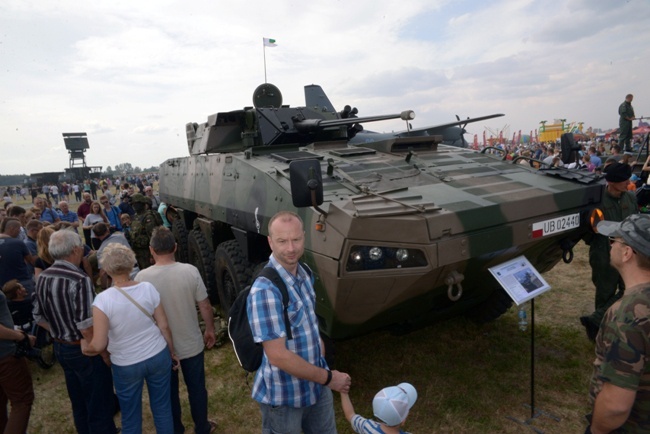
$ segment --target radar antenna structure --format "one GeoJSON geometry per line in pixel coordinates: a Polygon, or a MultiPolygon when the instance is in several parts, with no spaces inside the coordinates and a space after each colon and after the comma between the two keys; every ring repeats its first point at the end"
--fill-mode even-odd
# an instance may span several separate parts
{"type": "Polygon", "coordinates": [[[86,164],[85,153],[89,146],[87,135],[85,132],[79,132],[77,133],[62,133],[66,149],[69,154],[69,168],[65,170],[67,174],[72,175],[73,178],[80,179],[86,178],[89,174],[93,174],[90,176],[96,178],[101,174],[102,166],[87,166],[86,164]]]}

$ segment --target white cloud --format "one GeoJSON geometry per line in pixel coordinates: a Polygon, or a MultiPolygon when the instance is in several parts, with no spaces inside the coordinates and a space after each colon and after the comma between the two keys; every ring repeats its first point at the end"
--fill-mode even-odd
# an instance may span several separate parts
{"type": "Polygon", "coordinates": [[[139,134],[147,134],[154,133],[165,132],[169,131],[169,128],[158,124],[153,123],[155,124],[149,124],[140,126],[133,129],[133,132],[139,134]]]}
{"type": "MultiPolygon", "coordinates": [[[[355,105],[363,116],[413,109],[418,114],[413,126],[444,123],[455,118],[503,112],[507,117],[468,126],[470,133],[481,134],[485,125],[497,128],[505,124],[527,132],[537,127],[540,120],[558,118],[585,122],[585,127],[613,128],[617,123],[616,109],[626,93],[634,93],[636,114],[641,115],[650,98],[645,82],[650,60],[644,49],[650,41],[648,26],[650,11],[645,0],[614,2],[607,0],[569,0],[559,3],[547,0],[481,2],[477,0],[395,2],[388,0],[316,3],[298,3],[288,0],[272,2],[180,2],[176,1],[98,2],[7,0],[0,8],[0,147],[18,151],[0,161],[0,173],[56,171],[68,166],[68,155],[60,149],[63,131],[87,131],[89,139],[88,164],[108,166],[128,161],[135,166],[150,166],[172,157],[186,155],[185,122],[204,122],[209,114],[250,106],[253,89],[264,80],[262,37],[276,38],[279,47],[266,50],[267,78],[282,89],[285,104],[303,105],[303,84],[320,83],[336,106],[355,105]]],[[[373,124],[377,130],[403,129],[401,122],[373,124]]]]}

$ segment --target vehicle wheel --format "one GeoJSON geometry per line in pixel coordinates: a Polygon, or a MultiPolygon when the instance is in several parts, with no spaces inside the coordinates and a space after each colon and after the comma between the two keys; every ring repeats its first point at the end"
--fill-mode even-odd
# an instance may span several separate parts
{"type": "Polygon", "coordinates": [[[40,350],[36,360],[40,367],[44,369],[50,369],[56,362],[56,358],[50,334],[47,330],[40,326],[36,326],[35,332],[36,342],[34,347],[40,350]]]}
{"type": "Polygon", "coordinates": [[[485,301],[468,311],[465,315],[473,321],[480,324],[490,322],[495,320],[505,313],[512,305],[513,301],[503,288],[500,287],[495,289],[485,301]]]}
{"type": "Polygon", "coordinates": [[[221,308],[226,318],[229,310],[236,297],[250,282],[252,274],[252,267],[245,258],[236,240],[231,240],[222,243],[216,248],[215,261],[216,284],[221,308]]]}
{"type": "Polygon", "coordinates": [[[180,218],[173,220],[172,227],[172,232],[175,238],[177,245],[177,249],[175,253],[175,258],[177,262],[188,263],[188,231],[183,222],[180,218]]]}
{"type": "Polygon", "coordinates": [[[217,295],[216,291],[213,266],[214,262],[214,253],[210,248],[208,242],[203,233],[195,229],[190,231],[187,240],[187,246],[188,262],[196,267],[199,271],[207,290],[208,295],[212,303],[216,302],[217,295]]]}

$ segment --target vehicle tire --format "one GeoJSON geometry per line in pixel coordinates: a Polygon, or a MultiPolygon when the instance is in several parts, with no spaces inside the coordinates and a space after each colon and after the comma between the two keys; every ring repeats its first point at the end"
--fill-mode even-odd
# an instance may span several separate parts
{"type": "Polygon", "coordinates": [[[465,315],[473,321],[479,324],[487,323],[495,320],[505,313],[512,305],[513,301],[503,288],[497,287],[490,295],[487,299],[475,307],[465,313],[465,315]]]}
{"type": "Polygon", "coordinates": [[[190,231],[187,240],[187,246],[188,262],[196,267],[199,271],[207,290],[208,295],[212,303],[216,302],[217,295],[216,291],[213,266],[214,262],[214,253],[210,248],[207,240],[201,231],[195,229],[190,231]]]}
{"type": "Polygon", "coordinates": [[[222,311],[226,318],[229,310],[236,297],[250,282],[252,274],[252,267],[244,256],[236,240],[232,240],[221,243],[217,248],[215,255],[215,277],[219,301],[222,311]]]}
{"type": "Polygon", "coordinates": [[[39,366],[44,369],[50,369],[56,362],[56,358],[50,334],[46,329],[37,325],[34,330],[36,341],[34,347],[41,351],[36,359],[39,366]]]}
{"type": "Polygon", "coordinates": [[[175,258],[177,262],[189,263],[188,254],[188,231],[183,222],[180,218],[173,220],[172,227],[172,232],[175,238],[177,245],[177,249],[175,253],[175,258]]]}
{"type": "Polygon", "coordinates": [[[175,220],[172,224],[172,234],[174,234],[174,239],[176,239],[176,253],[173,255],[177,262],[181,262],[188,263],[189,261],[188,254],[187,250],[188,250],[187,240],[188,234],[187,227],[186,229],[185,224],[180,218],[175,220]]]}
{"type": "Polygon", "coordinates": [[[174,257],[176,260],[176,262],[181,262],[188,263],[187,252],[187,239],[188,233],[187,229],[185,225],[181,219],[176,219],[172,224],[172,234],[174,234],[174,238],[176,241],[176,253],[174,253],[174,257]]]}

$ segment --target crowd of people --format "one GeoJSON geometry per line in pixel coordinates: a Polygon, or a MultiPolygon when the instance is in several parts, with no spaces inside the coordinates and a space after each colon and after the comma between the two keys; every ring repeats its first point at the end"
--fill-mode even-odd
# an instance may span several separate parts
{"type": "MultiPolygon", "coordinates": [[[[142,428],[142,388],[146,381],[156,433],[183,433],[178,372],[182,371],[195,433],[215,433],[218,424],[208,416],[208,395],[205,383],[204,350],[216,344],[213,312],[204,283],[196,266],[175,261],[176,240],[157,212],[151,211],[148,196],[130,193],[129,186],[124,184],[120,206],[111,205],[104,194],[96,202],[85,192],[79,211],[71,211],[62,200],[57,210],[46,207],[47,199],[37,196],[41,219],[25,220],[26,209],[13,205],[0,226],[0,287],[0,395],[5,397],[0,413],[0,431],[22,433],[26,431],[34,398],[31,374],[24,358],[16,357],[16,343],[35,338],[14,328],[15,312],[9,301],[18,299],[27,304],[34,321],[49,330],[57,359],[64,372],[75,427],[78,433],[140,433],[142,428]],[[129,232],[125,232],[122,208],[122,203],[134,208],[129,232]],[[121,428],[114,423],[114,416],[121,411],[121,428]],[[136,247],[146,244],[147,255],[141,255],[136,247]],[[196,314],[197,309],[206,327],[202,331],[196,314]],[[94,234],[83,239],[80,233],[85,229],[94,234]],[[147,243],[140,243],[136,237],[141,235],[147,243]],[[146,229],[139,233],[138,224],[146,229]],[[12,405],[7,415],[7,403],[12,405]]],[[[264,432],[336,432],[332,391],[341,392],[344,413],[357,432],[399,433],[418,394],[408,382],[380,390],[373,401],[375,421],[356,414],[347,394],[352,383],[349,375],[328,368],[315,314],[314,275],[297,265],[304,251],[304,227],[298,215],[282,211],[269,222],[270,267],[274,267],[286,284],[294,307],[304,306],[291,317],[292,338],[287,341],[285,325],[275,285],[261,278],[255,280],[249,301],[251,330],[264,349],[263,366],[257,371],[251,396],[259,402],[264,432]]]]}
{"type": "Polygon", "coordinates": [[[50,188],[50,199],[43,193],[35,197],[29,210],[13,203],[6,207],[0,225],[0,351],[0,432],[24,433],[27,428],[34,397],[31,375],[25,359],[17,356],[17,343],[34,343],[34,337],[13,327],[31,320],[49,331],[57,359],[63,369],[75,427],[78,433],[141,433],[142,417],[141,399],[143,383],[147,383],[156,430],[161,433],[184,432],[181,416],[178,369],[184,373],[195,433],[214,433],[217,422],[208,418],[208,405],[203,366],[204,348],[211,348],[215,342],[214,317],[204,284],[196,267],[174,262],[175,240],[168,223],[158,211],[161,204],[150,185],[142,185],[143,194],[135,192],[132,184],[122,183],[114,195],[108,195],[104,184],[94,201],[91,192],[83,192],[77,211],[72,211],[67,201],[50,188]],[[112,420],[121,411],[122,427],[118,428],[112,420]],[[196,313],[197,307],[206,326],[202,332],[196,313]],[[119,205],[112,204],[110,197],[120,197],[119,205]],[[51,200],[56,198],[60,200],[53,207],[51,200]],[[7,415],[7,403],[12,405],[7,415]]]}
{"type": "Polygon", "coordinates": [[[534,142],[522,144],[497,144],[493,146],[498,148],[504,153],[506,160],[511,161],[523,157],[521,164],[529,164],[532,158],[534,167],[559,167],[576,168],[596,172],[609,159],[625,162],[634,166],[643,163],[635,161],[634,157],[641,147],[644,140],[642,136],[636,136],[626,150],[620,145],[617,137],[613,136],[610,140],[601,139],[584,141],[578,141],[577,145],[581,148],[577,151],[578,161],[565,162],[566,158],[563,158],[561,145],[560,141],[544,142],[540,143],[534,142]]]}
{"type": "Polygon", "coordinates": [[[114,187],[117,195],[124,183],[135,186],[141,194],[145,194],[145,189],[152,186],[154,182],[158,180],[158,175],[155,173],[147,173],[140,175],[131,175],[115,177],[106,177],[102,179],[89,178],[84,180],[72,181],[43,182],[39,184],[35,183],[18,186],[11,186],[4,188],[2,198],[5,203],[10,202],[17,202],[20,196],[24,202],[30,195],[32,201],[37,197],[42,194],[46,200],[56,203],[60,201],[65,201],[71,203],[77,203],[82,201],[82,195],[88,192],[91,196],[92,200],[98,200],[98,196],[103,194],[107,196],[112,203],[116,202],[110,189],[114,187]]]}

